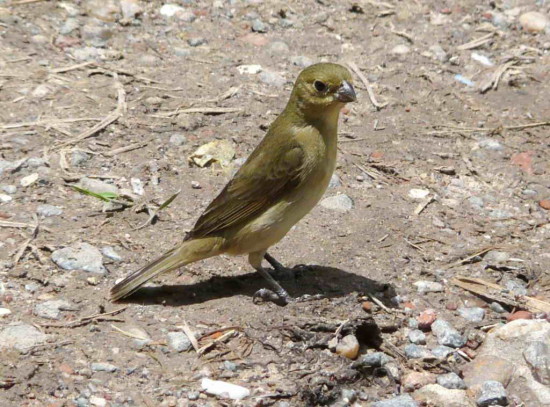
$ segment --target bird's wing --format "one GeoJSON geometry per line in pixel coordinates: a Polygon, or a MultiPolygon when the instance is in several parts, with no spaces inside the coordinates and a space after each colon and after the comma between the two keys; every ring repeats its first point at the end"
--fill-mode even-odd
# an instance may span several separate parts
{"type": "Polygon", "coordinates": [[[300,144],[287,140],[283,148],[276,148],[267,136],[222,191],[211,203],[198,220],[187,238],[203,237],[215,233],[220,232],[232,226],[245,223],[262,213],[291,192],[302,183],[307,172],[304,152],[300,144]]]}

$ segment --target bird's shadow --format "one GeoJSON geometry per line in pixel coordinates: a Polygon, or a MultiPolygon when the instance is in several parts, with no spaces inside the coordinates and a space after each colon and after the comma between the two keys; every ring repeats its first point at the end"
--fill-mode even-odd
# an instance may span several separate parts
{"type": "MultiPolygon", "coordinates": [[[[300,297],[304,295],[321,295],[326,298],[343,297],[351,293],[384,293],[381,300],[387,307],[393,307],[389,300],[396,295],[394,287],[390,284],[370,279],[338,268],[315,265],[299,266],[280,272],[271,273],[289,293],[293,297],[300,297]]],[[[181,306],[201,303],[211,300],[241,295],[252,297],[257,290],[267,287],[266,281],[255,271],[244,275],[234,276],[216,276],[204,281],[186,285],[167,285],[152,287],[143,287],[135,293],[121,302],[148,305],[161,303],[170,306],[181,306]]]]}

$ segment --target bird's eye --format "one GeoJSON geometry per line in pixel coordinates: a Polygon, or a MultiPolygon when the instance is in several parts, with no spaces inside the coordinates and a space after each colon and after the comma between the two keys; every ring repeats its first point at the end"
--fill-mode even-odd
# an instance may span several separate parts
{"type": "Polygon", "coordinates": [[[320,92],[323,92],[327,90],[327,85],[323,82],[319,81],[315,81],[314,84],[315,89],[320,92]]]}

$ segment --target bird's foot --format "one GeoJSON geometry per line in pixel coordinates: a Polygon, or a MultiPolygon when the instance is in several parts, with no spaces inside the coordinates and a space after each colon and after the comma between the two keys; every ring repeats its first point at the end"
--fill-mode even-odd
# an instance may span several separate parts
{"type": "Polygon", "coordinates": [[[265,288],[262,288],[255,293],[253,297],[253,302],[257,304],[261,302],[272,302],[280,306],[286,306],[292,299],[287,292],[283,289],[278,292],[273,291],[265,288]]]}

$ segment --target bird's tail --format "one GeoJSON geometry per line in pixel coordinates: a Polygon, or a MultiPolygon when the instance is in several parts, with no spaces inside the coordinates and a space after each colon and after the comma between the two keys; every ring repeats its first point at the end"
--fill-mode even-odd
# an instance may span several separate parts
{"type": "Polygon", "coordinates": [[[220,239],[216,238],[202,238],[189,240],[184,242],[179,246],[171,250],[142,268],[132,273],[114,286],[110,292],[110,297],[111,301],[117,301],[132,294],[144,284],[162,273],[169,272],[189,263],[214,256],[220,253],[220,239]]]}

